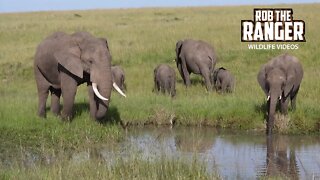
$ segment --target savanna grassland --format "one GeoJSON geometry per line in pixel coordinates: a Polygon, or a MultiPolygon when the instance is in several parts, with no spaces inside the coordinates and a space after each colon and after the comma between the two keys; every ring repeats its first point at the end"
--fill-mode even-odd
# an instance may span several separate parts
{"type": "MultiPolygon", "coordinates": [[[[294,18],[304,20],[306,24],[306,43],[298,43],[299,50],[248,50],[247,43],[240,43],[240,21],[253,18],[253,6],[222,7],[172,8],[99,10],[81,11],[46,12],[18,13],[0,14],[0,146],[0,158],[12,151],[21,152],[26,148],[30,148],[40,152],[45,150],[54,152],[58,149],[70,149],[85,148],[97,143],[116,143],[123,138],[123,131],[120,125],[169,124],[169,119],[174,119],[176,125],[209,125],[224,128],[265,131],[265,96],[257,82],[256,77],[261,65],[273,57],[286,52],[296,56],[300,59],[304,69],[304,76],[297,101],[297,110],[289,113],[289,127],[286,133],[319,133],[320,121],[320,85],[319,81],[320,73],[320,32],[320,4],[310,4],[306,5],[281,5],[275,7],[292,7],[294,12],[294,18]],[[87,105],[88,99],[86,88],[84,84],[78,88],[75,105],[75,117],[71,123],[66,123],[55,117],[49,111],[47,119],[41,119],[37,117],[37,94],[33,71],[33,59],[36,47],[43,39],[55,31],[62,31],[72,33],[76,31],[87,31],[99,37],[107,37],[113,59],[112,64],[121,65],[126,72],[127,98],[120,97],[116,92],[112,94],[111,104],[106,121],[102,123],[97,123],[90,119],[87,105]],[[213,45],[219,58],[216,67],[222,66],[228,69],[236,76],[236,88],[233,94],[222,95],[215,92],[208,93],[202,83],[202,77],[191,74],[192,86],[186,89],[173,61],[175,57],[175,44],[178,40],[186,38],[201,39],[213,45]],[[177,76],[177,96],[173,100],[169,97],[153,94],[153,70],[159,63],[166,63],[175,68],[177,76]]],[[[53,170],[41,169],[44,175],[67,171],[59,165],[53,170]]],[[[194,169],[181,164],[183,171],[193,171],[194,169]]],[[[100,169],[108,173],[117,171],[113,169],[100,169]]],[[[112,178],[129,177],[124,175],[129,171],[112,178]]],[[[163,162],[165,169],[173,162],[163,162]]],[[[142,167],[153,167],[140,161],[142,167]]],[[[20,170],[32,177],[33,173],[20,170]]],[[[201,168],[201,164],[192,168],[201,168]]],[[[180,173],[176,177],[184,177],[180,173]]],[[[154,177],[158,177],[155,170],[154,177]]],[[[193,174],[195,178],[202,178],[193,174]]],[[[122,169],[124,165],[117,168],[122,169]]]]}

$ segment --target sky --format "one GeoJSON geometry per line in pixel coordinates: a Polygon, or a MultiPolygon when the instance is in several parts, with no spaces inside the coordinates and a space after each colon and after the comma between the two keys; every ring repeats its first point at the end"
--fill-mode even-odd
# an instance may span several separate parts
{"type": "Polygon", "coordinates": [[[99,9],[129,8],[154,7],[172,7],[195,6],[213,6],[236,5],[260,5],[281,4],[304,3],[313,3],[315,2],[320,3],[320,0],[269,0],[265,1],[257,0],[0,0],[0,13],[13,12],[21,12],[40,11],[63,10],[76,10],[99,9]]]}

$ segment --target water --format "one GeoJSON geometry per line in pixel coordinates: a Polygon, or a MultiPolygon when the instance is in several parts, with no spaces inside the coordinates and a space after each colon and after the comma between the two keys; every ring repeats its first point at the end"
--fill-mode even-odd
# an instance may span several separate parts
{"type": "Polygon", "coordinates": [[[128,130],[126,141],[122,142],[131,148],[123,148],[129,151],[134,149],[141,153],[145,159],[155,159],[164,154],[168,158],[180,157],[185,158],[191,158],[195,156],[206,164],[208,171],[215,171],[224,179],[255,179],[263,176],[284,175],[293,179],[315,179],[320,178],[320,140],[319,136],[294,136],[276,135],[271,138],[267,138],[264,134],[260,134],[229,132],[220,132],[213,128],[184,128],[136,128],[128,130]]]}
{"type": "MultiPolygon", "coordinates": [[[[164,157],[168,159],[178,158],[192,161],[193,158],[196,158],[205,165],[209,173],[217,173],[224,179],[256,179],[260,177],[285,175],[291,179],[320,179],[320,140],[319,136],[297,136],[275,135],[271,138],[267,138],[264,134],[258,133],[230,132],[222,131],[212,128],[189,127],[169,128],[145,127],[143,128],[130,128],[125,131],[125,140],[114,145],[102,145],[80,152],[71,152],[69,156],[72,163],[79,163],[93,159],[98,159],[111,165],[120,157],[129,159],[132,154],[146,160],[151,161],[164,157]]],[[[32,166],[38,162],[49,164],[54,162],[56,158],[49,156],[45,157],[34,153],[26,152],[23,161],[24,166],[28,167],[32,166]]],[[[8,160],[2,160],[2,164],[11,164],[8,160]]]]}

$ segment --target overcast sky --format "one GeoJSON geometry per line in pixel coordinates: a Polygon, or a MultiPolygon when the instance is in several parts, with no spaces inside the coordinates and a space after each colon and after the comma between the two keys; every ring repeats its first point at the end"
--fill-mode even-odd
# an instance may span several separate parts
{"type": "Polygon", "coordinates": [[[315,2],[320,3],[320,0],[269,0],[265,1],[257,0],[0,0],[0,12],[22,12],[37,11],[60,10],[75,10],[98,9],[123,8],[155,7],[168,7],[191,6],[212,6],[235,5],[244,5],[279,4],[302,3],[313,3],[315,2]]]}

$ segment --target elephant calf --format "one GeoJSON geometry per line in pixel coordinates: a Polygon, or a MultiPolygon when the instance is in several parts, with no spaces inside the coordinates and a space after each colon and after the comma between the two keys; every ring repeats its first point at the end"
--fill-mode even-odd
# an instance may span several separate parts
{"type": "Polygon", "coordinates": [[[219,68],[215,70],[214,71],[211,78],[212,83],[215,87],[216,91],[221,92],[226,92],[230,93],[234,91],[235,81],[235,79],[233,75],[226,69],[222,67],[219,68]]]}
{"type": "Polygon", "coordinates": [[[127,90],[126,89],[125,80],[125,74],[123,69],[119,66],[113,66],[111,67],[112,77],[112,81],[117,84],[119,88],[123,91],[127,90]]]}
{"type": "Polygon", "coordinates": [[[175,84],[176,80],[176,75],[174,69],[167,65],[163,64],[159,65],[154,69],[154,91],[165,93],[168,92],[166,93],[170,94],[173,98],[176,94],[175,84]]]}

